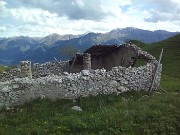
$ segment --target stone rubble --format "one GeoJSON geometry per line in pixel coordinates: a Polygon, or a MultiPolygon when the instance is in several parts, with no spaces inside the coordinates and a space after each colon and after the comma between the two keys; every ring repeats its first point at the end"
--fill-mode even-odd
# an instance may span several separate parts
{"type": "Polygon", "coordinates": [[[0,74],[0,81],[4,82],[5,81],[11,80],[15,78],[23,78],[27,76],[30,76],[30,78],[35,78],[44,77],[50,75],[60,75],[64,73],[62,72],[67,71],[64,69],[68,69],[68,61],[57,61],[47,62],[43,64],[35,63],[32,65],[32,69],[31,67],[31,63],[28,61],[22,61],[21,64],[21,68],[15,68],[9,71],[10,72],[5,72],[2,74],[0,74]]]}

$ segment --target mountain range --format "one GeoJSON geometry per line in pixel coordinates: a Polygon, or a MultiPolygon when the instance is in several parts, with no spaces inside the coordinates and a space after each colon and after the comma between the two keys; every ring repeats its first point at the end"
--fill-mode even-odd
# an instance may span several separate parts
{"type": "Polygon", "coordinates": [[[53,60],[55,58],[59,60],[66,60],[73,56],[77,52],[82,52],[86,50],[88,48],[96,44],[103,44],[107,45],[118,44],[122,44],[129,41],[130,40],[138,40],[147,43],[151,43],[161,41],[168,38],[180,33],[180,32],[171,32],[160,30],[152,31],[144,30],[136,28],[130,27],[129,27],[121,29],[119,28],[106,33],[99,33],[89,32],[81,35],[77,35],[67,34],[66,35],[52,34],[45,37],[38,38],[34,37],[22,37],[24,36],[16,37],[0,38],[0,64],[5,65],[12,65],[17,64],[22,60],[31,60],[33,64],[37,62],[41,63],[53,60]]]}

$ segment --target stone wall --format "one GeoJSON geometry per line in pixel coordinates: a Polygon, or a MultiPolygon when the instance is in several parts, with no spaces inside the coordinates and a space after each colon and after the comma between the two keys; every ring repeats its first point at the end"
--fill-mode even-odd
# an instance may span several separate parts
{"type": "Polygon", "coordinates": [[[20,66],[20,68],[15,68],[9,71],[10,72],[5,72],[1,74],[0,75],[0,82],[2,82],[10,80],[17,78],[25,78],[23,77],[35,78],[42,77],[50,75],[60,75],[65,71],[69,69],[69,66],[68,61],[54,61],[43,63],[44,64],[34,63],[32,66],[30,61],[21,61],[20,66]]]}
{"type": "Polygon", "coordinates": [[[32,70],[33,78],[44,77],[44,76],[55,75],[61,75],[63,72],[68,70],[69,68],[69,66],[68,61],[54,61],[50,62],[47,62],[43,64],[35,63],[32,65],[32,70]]]}
{"type": "Polygon", "coordinates": [[[8,72],[4,72],[1,74],[0,75],[0,82],[5,82],[3,81],[11,80],[15,78],[20,78],[21,76],[21,69],[19,68],[15,68],[13,69],[8,72]]]}
{"type": "MultiPolygon", "coordinates": [[[[145,65],[137,68],[113,67],[111,71],[106,72],[106,69],[88,70],[83,70],[79,73],[69,73],[65,72],[59,76],[60,75],[52,75],[31,79],[27,77],[25,78],[14,78],[8,81],[0,82],[0,108],[17,105],[20,105],[35,99],[39,98],[45,98],[43,97],[49,98],[53,100],[65,98],[66,99],[75,99],[79,97],[83,97],[91,95],[106,94],[116,93],[118,94],[126,91],[137,90],[143,90],[148,91],[157,65],[157,60],[152,60],[145,65]]],[[[160,79],[161,75],[162,65],[161,65],[158,70],[153,88],[157,88],[160,84],[160,79]]]]}

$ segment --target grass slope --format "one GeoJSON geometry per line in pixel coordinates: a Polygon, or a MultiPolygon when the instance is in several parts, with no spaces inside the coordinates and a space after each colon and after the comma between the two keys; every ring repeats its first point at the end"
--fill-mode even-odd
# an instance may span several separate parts
{"type": "Polygon", "coordinates": [[[5,117],[1,120],[0,125],[0,135],[13,135],[36,134],[40,135],[59,134],[75,134],[79,135],[81,134],[85,135],[90,134],[100,134],[109,135],[113,134],[122,135],[141,135],[150,134],[148,135],[157,134],[179,134],[180,123],[180,113],[178,109],[180,102],[179,95],[174,93],[166,94],[155,93],[150,97],[146,96],[144,92],[128,92],[130,93],[125,93],[119,96],[115,95],[103,95],[95,97],[83,98],[77,100],[77,102],[73,102],[69,100],[61,100],[54,102],[47,100],[38,100],[32,103],[14,110],[9,111],[5,112],[5,117]],[[85,111],[81,112],[76,112],[69,109],[74,105],[79,105],[85,111]]]}
{"type": "Polygon", "coordinates": [[[171,77],[175,77],[180,78],[180,34],[177,35],[163,41],[155,43],[148,45],[146,50],[157,58],[158,58],[162,48],[164,49],[163,57],[162,58],[163,70],[163,74],[165,74],[171,77]]]}
{"type": "Polygon", "coordinates": [[[36,100],[32,103],[13,109],[7,111],[3,109],[0,114],[0,135],[43,135],[70,134],[85,135],[89,134],[93,135],[97,134],[102,135],[163,135],[167,134],[170,135],[180,135],[180,96],[179,89],[180,91],[179,60],[180,59],[179,52],[180,34],[164,41],[148,45],[140,44],[143,49],[148,51],[158,58],[162,47],[164,51],[162,62],[163,66],[163,73],[161,81],[161,86],[168,92],[153,92],[152,96],[148,97],[145,92],[129,92],[118,95],[100,95],[95,97],[81,98],[74,102],[70,100],[59,100],[55,102],[43,99],[36,100]],[[81,112],[76,112],[70,109],[74,105],[80,106],[85,111],[81,112]]]}

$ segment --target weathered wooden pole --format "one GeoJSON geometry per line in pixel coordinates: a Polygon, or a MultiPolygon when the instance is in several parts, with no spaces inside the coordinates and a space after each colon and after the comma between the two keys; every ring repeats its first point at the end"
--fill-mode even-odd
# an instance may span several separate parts
{"type": "Polygon", "coordinates": [[[162,48],[159,58],[158,64],[155,70],[154,76],[153,76],[151,85],[148,92],[148,95],[151,95],[153,86],[156,79],[156,75],[159,68],[162,57],[163,52],[163,48],[162,48]]]}

